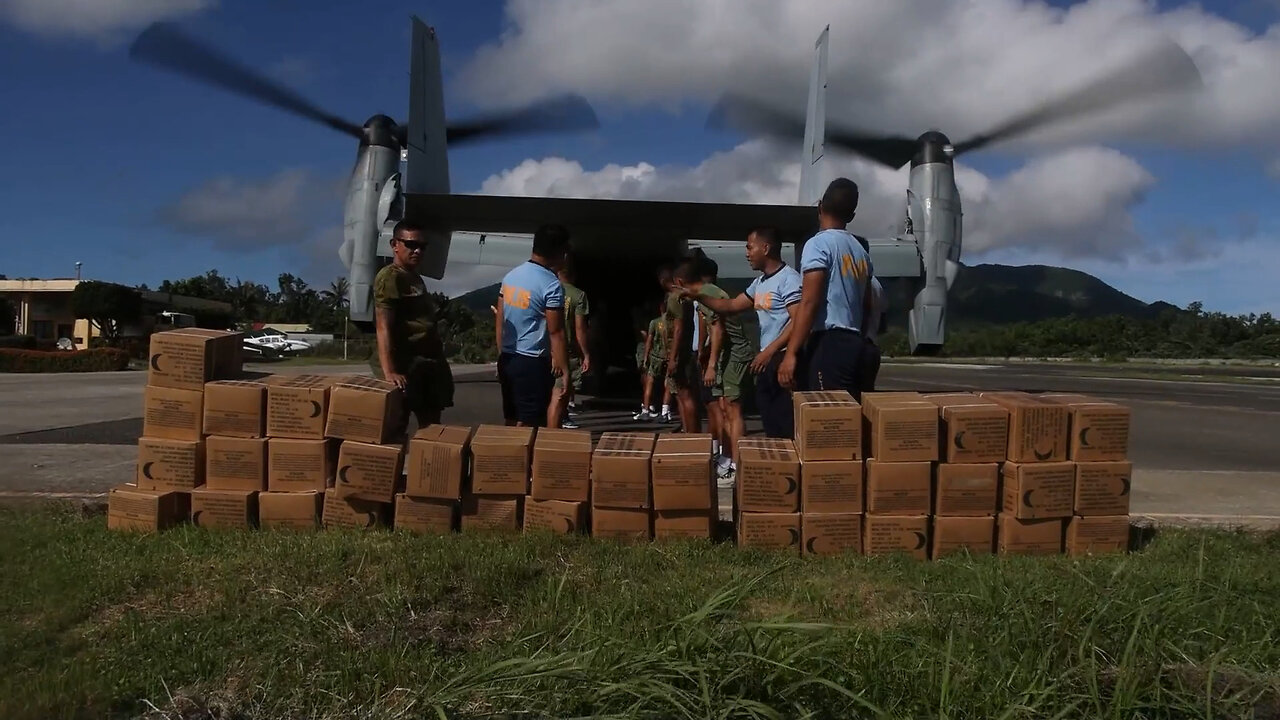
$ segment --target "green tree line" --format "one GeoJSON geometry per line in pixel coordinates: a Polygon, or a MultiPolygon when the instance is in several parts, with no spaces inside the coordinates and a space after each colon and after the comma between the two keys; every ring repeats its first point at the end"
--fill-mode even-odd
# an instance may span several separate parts
{"type": "MultiPolygon", "coordinates": [[[[1232,316],[1218,312],[1205,312],[1201,303],[1195,301],[1184,310],[1168,309],[1151,318],[1139,318],[1116,315],[1088,318],[1075,316],[1009,324],[961,326],[948,331],[942,355],[952,357],[1064,357],[1117,359],[1164,358],[1280,358],[1280,323],[1269,313],[1232,316]]],[[[881,345],[886,354],[905,356],[908,352],[906,333],[898,328],[885,334],[881,345]]]]}

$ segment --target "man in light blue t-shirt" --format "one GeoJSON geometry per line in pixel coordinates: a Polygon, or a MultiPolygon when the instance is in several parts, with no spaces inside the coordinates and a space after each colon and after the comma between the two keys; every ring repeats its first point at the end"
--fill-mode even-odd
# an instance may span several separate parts
{"type": "Polygon", "coordinates": [[[805,243],[801,257],[802,288],[800,305],[790,343],[778,371],[779,380],[785,387],[808,390],[846,390],[860,399],[859,367],[864,353],[864,319],[871,316],[869,287],[873,271],[869,253],[846,228],[855,215],[858,201],[858,186],[846,178],[836,178],[828,187],[818,207],[820,231],[805,243]],[[803,370],[796,369],[803,349],[803,370]]]}
{"type": "Polygon", "coordinates": [[[778,383],[777,368],[783,357],[781,351],[788,346],[794,325],[793,319],[798,309],[801,296],[801,278],[798,272],[784,263],[781,257],[781,235],[776,228],[763,227],[752,230],[747,239],[746,255],[749,266],[763,274],[749,285],[745,292],[730,300],[699,295],[696,300],[721,316],[756,309],[760,327],[759,350],[747,369],[755,376],[756,402],[767,437],[790,438],[793,434],[793,415],[790,391],[778,383]]]}
{"type": "Polygon", "coordinates": [[[556,273],[569,250],[569,233],[564,227],[549,225],[538,228],[534,235],[531,259],[510,271],[502,280],[499,301],[495,307],[496,344],[500,349],[498,372],[502,395],[504,417],[508,425],[545,427],[555,378],[567,377],[569,364],[565,331],[564,291],[556,273]]]}

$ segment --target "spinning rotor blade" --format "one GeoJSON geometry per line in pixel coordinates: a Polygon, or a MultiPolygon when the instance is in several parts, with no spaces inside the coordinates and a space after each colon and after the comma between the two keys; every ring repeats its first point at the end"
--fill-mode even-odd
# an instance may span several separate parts
{"type": "Polygon", "coordinates": [[[1172,41],[1166,40],[1128,64],[1077,90],[1023,114],[989,131],[954,145],[956,156],[997,142],[1006,140],[1056,122],[1154,95],[1199,87],[1203,83],[1198,68],[1185,50],[1172,41]]]}
{"type": "Polygon", "coordinates": [[[188,76],[193,77],[323,124],[359,139],[363,136],[362,127],[324,112],[292,91],[237,63],[214,50],[181,33],[173,23],[158,22],[152,24],[137,37],[130,48],[129,54],[131,58],[148,62],[188,76]]]}
{"type": "MultiPolygon", "coordinates": [[[[708,119],[707,126],[713,129],[729,128],[749,134],[764,135],[788,139],[802,140],[804,135],[804,122],[802,118],[776,110],[757,101],[733,94],[726,94],[714,107],[708,119]]],[[[825,142],[842,148],[894,169],[898,168],[910,161],[918,146],[917,140],[896,136],[880,136],[827,124],[825,142]]]]}
{"type": "Polygon", "coordinates": [[[587,130],[599,128],[599,122],[593,109],[584,98],[576,95],[565,95],[532,104],[523,108],[495,113],[463,121],[449,123],[446,129],[446,140],[450,145],[480,140],[499,135],[540,132],[587,130]]]}

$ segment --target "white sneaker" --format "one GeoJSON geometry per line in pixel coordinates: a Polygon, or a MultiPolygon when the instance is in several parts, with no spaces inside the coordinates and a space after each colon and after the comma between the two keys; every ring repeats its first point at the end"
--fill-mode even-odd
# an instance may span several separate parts
{"type": "Polygon", "coordinates": [[[580,426],[571,418],[567,418],[561,421],[561,429],[578,429],[580,426]]]}
{"type": "Polygon", "coordinates": [[[664,423],[670,423],[675,421],[671,413],[668,411],[660,414],[659,419],[664,423]]]}
{"type": "Polygon", "coordinates": [[[638,421],[647,421],[653,419],[653,417],[647,409],[645,409],[637,413],[633,416],[633,420],[638,421]]]}
{"type": "Polygon", "coordinates": [[[720,489],[730,489],[734,488],[736,480],[736,473],[731,469],[726,473],[720,474],[717,480],[717,487],[720,489]]]}

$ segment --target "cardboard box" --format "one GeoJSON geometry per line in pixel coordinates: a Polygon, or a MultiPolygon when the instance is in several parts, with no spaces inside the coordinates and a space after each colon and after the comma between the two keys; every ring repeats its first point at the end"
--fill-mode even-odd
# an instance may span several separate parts
{"type": "Polygon", "coordinates": [[[899,399],[890,398],[878,401],[867,406],[868,435],[869,445],[868,457],[885,462],[897,462],[936,461],[939,456],[939,408],[932,403],[923,400],[899,399]]]}
{"type": "Polygon", "coordinates": [[[470,427],[440,425],[436,424],[418,430],[410,441],[406,468],[407,474],[405,493],[414,497],[442,499],[456,501],[461,499],[463,486],[468,475],[469,454],[472,431],[470,427]]]}
{"type": "Polygon", "coordinates": [[[455,501],[430,498],[413,497],[404,493],[395,495],[394,508],[394,529],[423,534],[448,534],[454,529],[459,503],[455,501]]]}
{"type": "Polygon", "coordinates": [[[404,393],[392,383],[372,378],[349,378],[330,387],[328,410],[324,433],[326,437],[376,444],[381,444],[402,440],[404,428],[400,425],[405,408],[404,393]]]}
{"type": "Polygon", "coordinates": [[[651,519],[649,510],[644,508],[622,508],[602,507],[593,505],[591,509],[591,536],[598,538],[607,538],[624,542],[634,542],[649,541],[652,537],[651,519]]]}
{"type": "Polygon", "coordinates": [[[1009,430],[1009,411],[1002,406],[989,399],[966,394],[924,396],[939,408],[939,442],[942,459],[949,463],[989,463],[1002,462],[1006,459],[1009,430]]]}
{"type": "Polygon", "coordinates": [[[489,425],[480,425],[472,438],[471,444],[472,464],[471,492],[480,495],[526,495],[528,491],[534,428],[527,427],[512,427],[489,425]]]}
{"type": "Polygon", "coordinates": [[[659,436],[655,445],[651,467],[653,508],[659,510],[718,510],[718,499],[712,477],[711,454],[711,436],[706,434],[692,434],[688,435],[665,433],[659,436]]]}
{"type": "Polygon", "coordinates": [[[1000,467],[998,463],[951,464],[944,463],[936,466],[933,514],[941,516],[994,516],[1000,508],[999,481],[1000,467]]]}
{"type": "Polygon", "coordinates": [[[800,460],[795,451],[788,446],[777,448],[751,447],[738,447],[738,464],[735,487],[738,510],[744,512],[775,513],[797,513],[800,508],[800,460]]]}
{"type": "Polygon", "coordinates": [[[259,516],[257,501],[258,491],[250,490],[219,490],[202,487],[193,490],[191,494],[191,523],[197,527],[216,528],[251,528],[256,526],[259,516]]]}
{"type": "Polygon", "coordinates": [[[319,375],[299,375],[283,382],[267,385],[267,436],[274,437],[321,440],[325,438],[325,427],[331,387],[334,382],[334,377],[319,375]]]}
{"type": "Polygon", "coordinates": [[[925,560],[928,556],[928,542],[929,520],[928,515],[912,516],[896,516],[866,515],[863,520],[864,531],[863,544],[865,554],[870,556],[905,552],[918,559],[925,560]]]}
{"type": "Polygon", "coordinates": [[[136,487],[140,490],[175,490],[189,492],[204,482],[204,443],[200,441],[169,440],[143,437],[139,439],[136,478],[136,487]]]}
{"type": "Polygon", "coordinates": [[[933,519],[931,547],[931,558],[936,559],[966,550],[971,554],[993,554],[995,543],[995,517],[954,517],[938,516],[933,519]]]}
{"type": "MultiPolygon", "coordinates": [[[[651,507],[650,490],[650,476],[653,450],[656,440],[654,433],[623,433],[609,432],[602,435],[593,453],[591,471],[592,479],[591,500],[594,508],[619,508],[646,509],[651,507]]],[[[593,533],[596,524],[593,518],[593,533]]]]}
{"type": "Polygon", "coordinates": [[[1063,539],[1063,520],[1059,518],[1024,520],[1002,512],[997,518],[998,532],[998,549],[1001,554],[1046,555],[1061,554],[1063,539]]]}
{"type": "Polygon", "coordinates": [[[204,386],[203,421],[204,434],[228,437],[257,438],[264,437],[266,429],[266,407],[267,385],[261,382],[230,380],[211,381],[204,386]]]}
{"type": "Polygon", "coordinates": [[[1058,394],[1046,394],[1039,396],[1044,401],[1067,406],[1069,416],[1069,438],[1068,455],[1071,460],[1088,462],[1099,461],[1122,461],[1127,460],[1131,418],[1131,409],[1119,404],[1078,395],[1058,394]]]}
{"type": "Polygon", "coordinates": [[[838,514],[859,513],[864,512],[864,464],[861,460],[846,461],[807,461],[802,463],[801,470],[800,508],[802,513],[838,514]]]}
{"type": "Polygon", "coordinates": [[[1060,462],[1068,459],[1068,412],[1066,406],[1051,402],[1026,393],[1014,392],[988,392],[981,395],[1004,406],[1010,412],[1008,445],[1006,451],[1006,460],[1021,463],[1044,462],[1060,462]]]}
{"type": "Polygon", "coordinates": [[[1128,514],[1115,516],[1073,517],[1068,522],[1066,537],[1066,552],[1073,556],[1110,553],[1124,553],[1129,549],[1130,529],[1128,514]]]}
{"type": "Polygon", "coordinates": [[[125,484],[112,487],[108,494],[107,528],[111,530],[132,531],[159,531],[171,528],[187,520],[190,515],[190,493],[168,490],[148,490],[125,484]]]}
{"type": "Polygon", "coordinates": [[[1129,514],[1132,470],[1132,462],[1081,462],[1076,464],[1076,478],[1074,492],[1074,514],[1082,516],[1116,516],[1129,514]]]}
{"type": "Polygon", "coordinates": [[[286,438],[269,438],[268,442],[267,490],[275,492],[325,491],[335,481],[339,440],[306,440],[286,438]]]}
{"type": "Polygon", "coordinates": [[[470,495],[463,498],[461,505],[461,528],[463,532],[478,530],[519,530],[525,497],[523,494],[508,496],[484,496],[470,495]]]}
{"type": "Polygon", "coordinates": [[[585,502],[590,499],[592,447],[590,431],[555,429],[539,429],[534,440],[530,497],[539,500],[560,500],[570,502],[585,502]]]}
{"type": "Polygon", "coordinates": [[[585,519],[586,503],[555,500],[543,500],[530,497],[524,502],[523,517],[523,528],[525,532],[545,530],[560,534],[570,534],[584,531],[588,527],[585,519]]]}
{"type": "Polygon", "coordinates": [[[928,515],[932,510],[932,462],[883,462],[871,457],[866,462],[866,514],[898,516],[928,515]]]}
{"type": "Polygon", "coordinates": [[[211,436],[206,439],[206,458],[205,485],[208,490],[250,490],[263,491],[267,489],[267,438],[236,438],[211,436]]]}
{"type": "Polygon", "coordinates": [[[801,460],[854,460],[863,458],[861,422],[862,406],[846,391],[811,391],[793,393],[795,448],[801,460]]]}
{"type": "Polygon", "coordinates": [[[1071,516],[1074,508],[1075,464],[1071,462],[1021,464],[1007,461],[1002,468],[1003,486],[1001,512],[1019,519],[1054,518],[1065,518],[1071,516]]]}
{"type": "Polygon", "coordinates": [[[739,547],[749,547],[776,550],[789,550],[798,554],[801,548],[801,517],[799,513],[764,513],[742,512],[737,517],[737,539],[739,547]]]}
{"type": "Polygon", "coordinates": [[[144,412],[143,437],[177,440],[200,441],[203,436],[203,391],[198,391],[160,387],[147,386],[144,390],[144,412]]]}
{"type": "Polygon", "coordinates": [[[258,494],[258,523],[261,528],[312,530],[321,527],[325,492],[315,490],[303,492],[263,492],[258,494]]]}
{"type": "Polygon", "coordinates": [[[324,492],[322,523],[327,528],[368,529],[387,525],[391,515],[391,504],[351,498],[342,498],[335,492],[324,492]]]}
{"type": "Polygon", "coordinates": [[[655,540],[690,539],[712,539],[717,511],[708,510],[659,510],[653,510],[653,532],[655,540]]]}
{"type": "Polygon", "coordinates": [[[340,446],[335,491],[339,498],[353,498],[388,504],[392,503],[402,476],[403,452],[400,445],[378,445],[345,440],[340,446]]]}
{"type": "Polygon", "coordinates": [[[190,328],[154,333],[150,339],[148,386],[161,387],[202,392],[207,381],[238,378],[242,370],[243,333],[190,328]]]}
{"type": "Polygon", "coordinates": [[[801,520],[803,543],[803,553],[809,555],[833,555],[845,553],[862,554],[863,542],[862,515],[858,513],[807,513],[802,513],[801,520]]]}

